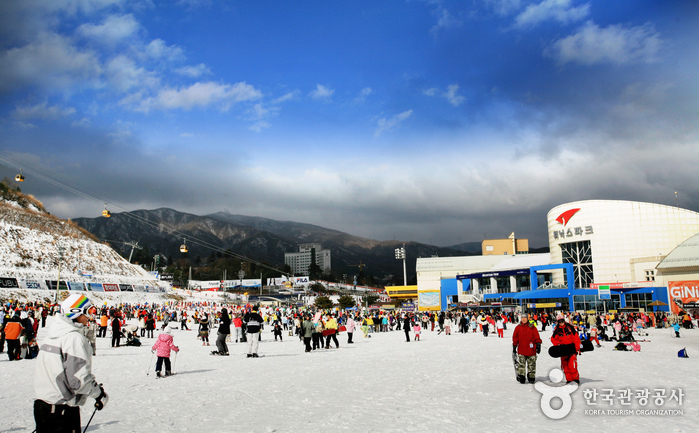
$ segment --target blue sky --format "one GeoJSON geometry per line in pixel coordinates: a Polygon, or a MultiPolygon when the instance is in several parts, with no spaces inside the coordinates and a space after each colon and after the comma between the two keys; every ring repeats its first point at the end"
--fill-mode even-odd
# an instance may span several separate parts
{"type": "Polygon", "coordinates": [[[616,199],[655,202],[699,210],[699,193],[696,170],[699,159],[699,7],[696,2],[542,0],[399,1],[29,0],[0,4],[0,176],[12,176],[23,166],[28,180],[21,186],[61,217],[96,216],[106,201],[113,211],[166,207],[202,215],[219,211],[310,223],[380,240],[395,239],[445,245],[507,236],[513,231],[536,247],[546,245],[546,212],[561,203],[586,199],[616,199]],[[31,175],[33,171],[82,192],[80,196],[31,175]]]}

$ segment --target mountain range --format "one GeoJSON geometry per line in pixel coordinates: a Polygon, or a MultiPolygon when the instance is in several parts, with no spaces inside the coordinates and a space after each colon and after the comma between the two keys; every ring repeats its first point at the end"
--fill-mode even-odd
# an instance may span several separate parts
{"type": "MultiPolygon", "coordinates": [[[[212,252],[229,250],[234,253],[279,269],[284,267],[284,253],[297,252],[300,243],[321,243],[323,248],[331,251],[333,274],[340,278],[345,274],[350,277],[357,274],[361,263],[366,274],[385,281],[395,278],[397,284],[402,284],[403,268],[402,261],[395,258],[395,249],[403,246],[404,242],[395,240],[379,241],[364,238],[310,224],[239,215],[223,212],[200,216],[167,208],[152,210],[138,210],[126,213],[113,213],[110,218],[77,218],[72,221],[117,249],[127,242],[135,241],[151,253],[174,258],[181,257],[180,246],[186,242],[189,256],[207,258],[212,252]]],[[[416,258],[436,256],[447,257],[480,254],[480,242],[467,243],[452,247],[440,247],[405,241],[408,282],[414,277],[416,258]]]]}

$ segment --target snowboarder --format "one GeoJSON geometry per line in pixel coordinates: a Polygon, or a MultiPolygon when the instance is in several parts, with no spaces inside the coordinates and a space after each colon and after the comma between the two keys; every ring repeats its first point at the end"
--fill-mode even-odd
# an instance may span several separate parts
{"type": "Polygon", "coordinates": [[[540,337],[534,321],[529,321],[527,315],[523,314],[520,321],[513,333],[513,353],[517,353],[517,380],[524,385],[527,376],[529,383],[535,383],[536,375],[536,365],[537,355],[541,350],[541,345],[542,341],[540,337]]]}
{"type": "Polygon", "coordinates": [[[247,334],[251,334],[248,337],[248,349],[247,358],[255,358],[259,357],[258,352],[260,337],[261,339],[260,331],[262,327],[263,319],[258,313],[259,307],[255,306],[250,312],[246,313],[244,320],[247,325],[247,334]]]}
{"type": "Polygon", "coordinates": [[[107,403],[108,396],[92,374],[92,351],[89,342],[85,336],[85,327],[89,325],[87,314],[93,303],[84,295],[72,294],[61,303],[60,313],[49,326],[47,336],[42,345],[38,356],[34,374],[33,386],[36,397],[34,404],[34,415],[37,433],[54,432],[81,432],[80,407],[85,404],[88,396],[96,399],[95,408],[100,411],[107,403]]]}
{"type": "Polygon", "coordinates": [[[579,374],[577,367],[577,355],[580,351],[581,342],[579,337],[573,326],[565,321],[563,317],[559,316],[557,323],[552,335],[551,340],[554,346],[570,345],[570,344],[574,345],[573,353],[565,356],[561,356],[561,367],[564,371],[567,383],[575,382],[580,385],[579,374]]]}
{"type": "Polygon", "coordinates": [[[198,330],[199,336],[202,340],[202,346],[207,345],[205,346],[210,346],[209,339],[209,328],[210,324],[209,323],[208,316],[205,312],[199,322],[199,326],[198,330]]]}
{"type": "Polygon", "coordinates": [[[228,348],[226,343],[226,339],[230,333],[230,327],[231,321],[230,317],[226,308],[224,307],[221,312],[217,337],[216,344],[218,352],[211,352],[216,355],[228,356],[229,354],[228,348]]]}
{"type": "Polygon", "coordinates": [[[170,352],[173,350],[179,353],[179,347],[175,346],[171,332],[171,327],[166,325],[164,332],[159,335],[155,343],[152,347],[152,351],[157,352],[158,359],[157,360],[155,369],[157,377],[162,377],[161,373],[163,364],[165,364],[165,376],[170,376],[171,374],[170,352]]]}

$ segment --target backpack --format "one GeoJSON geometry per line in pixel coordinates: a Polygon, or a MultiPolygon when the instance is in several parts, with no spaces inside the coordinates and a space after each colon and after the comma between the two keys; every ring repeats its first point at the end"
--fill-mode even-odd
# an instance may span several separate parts
{"type": "Polygon", "coordinates": [[[678,352],[678,357],[683,358],[688,358],[688,354],[687,353],[686,348],[684,348],[678,352]]]}

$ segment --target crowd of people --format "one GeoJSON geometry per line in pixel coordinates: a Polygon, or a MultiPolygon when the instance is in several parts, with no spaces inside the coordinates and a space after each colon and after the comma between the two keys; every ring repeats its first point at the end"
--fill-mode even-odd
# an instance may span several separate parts
{"type": "Polygon", "coordinates": [[[509,323],[515,326],[511,335],[517,382],[534,383],[536,379],[536,360],[541,350],[542,341],[540,333],[552,326],[550,355],[560,358],[562,370],[568,383],[580,383],[576,357],[586,348],[585,343],[600,345],[600,341],[613,341],[623,344],[645,334],[648,327],[675,327],[676,336],[680,336],[680,328],[692,328],[696,319],[685,313],[678,316],[664,313],[624,313],[592,314],[570,313],[525,313],[486,311],[458,311],[420,312],[388,310],[321,310],[313,306],[276,308],[250,304],[230,306],[206,302],[169,302],[161,304],[123,304],[94,306],[84,294],[72,294],[60,304],[9,302],[0,308],[0,351],[4,351],[6,342],[9,360],[38,358],[35,386],[37,397],[34,408],[38,431],[58,422],[68,425],[79,425],[79,406],[83,404],[86,396],[95,397],[95,408],[102,409],[109,397],[91,374],[91,358],[96,354],[96,338],[111,338],[111,347],[120,348],[122,338],[126,338],[126,345],[140,346],[140,339],[153,339],[153,356],[157,355],[155,369],[157,377],[171,375],[170,353],[179,351],[172,336],[172,329],[193,330],[192,337],[200,340],[203,346],[210,346],[209,334],[216,332],[214,355],[229,356],[229,342],[247,344],[245,351],[248,358],[257,358],[264,329],[268,328],[276,341],[282,341],[285,335],[299,340],[306,353],[321,350],[340,349],[340,335],[345,334],[342,344],[353,344],[354,332],[360,329],[365,339],[376,333],[404,332],[407,342],[419,342],[424,331],[436,335],[451,334],[451,327],[465,334],[479,333],[486,337],[491,336],[490,330],[496,330],[496,338],[504,338],[509,323]],[[76,367],[70,364],[76,360],[84,367],[69,400],[57,398],[57,393],[69,391],[54,389],[55,378],[76,367]],[[57,315],[40,350],[36,342],[38,328],[45,325],[49,315],[57,315]],[[71,352],[72,360],[54,355],[71,352]],[[155,330],[163,331],[154,337],[155,330]]]}

